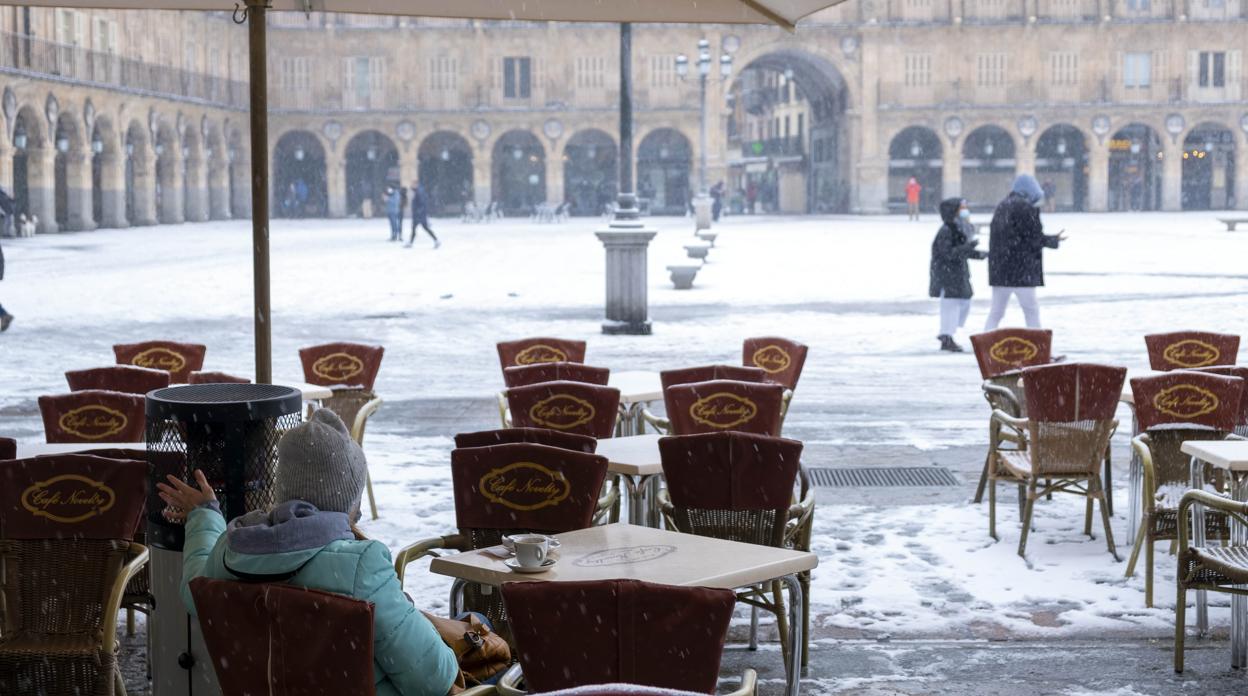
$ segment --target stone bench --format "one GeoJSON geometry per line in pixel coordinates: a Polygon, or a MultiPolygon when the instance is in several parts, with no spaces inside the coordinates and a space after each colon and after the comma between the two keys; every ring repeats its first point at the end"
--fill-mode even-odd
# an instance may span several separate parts
{"type": "Polygon", "coordinates": [[[715,245],[715,241],[718,233],[701,231],[696,233],[696,236],[702,241],[709,244],[713,248],[715,245]]]}
{"type": "Polygon", "coordinates": [[[670,274],[671,279],[676,289],[691,289],[696,275],[701,266],[699,265],[670,265],[666,267],[670,274]]]}
{"type": "Polygon", "coordinates": [[[1231,232],[1235,231],[1238,224],[1248,224],[1248,217],[1239,217],[1235,218],[1218,218],[1219,221],[1227,226],[1227,231],[1231,232]]]}
{"type": "Polygon", "coordinates": [[[690,245],[683,245],[689,258],[702,260],[705,263],[710,247],[708,244],[694,244],[690,245]]]}

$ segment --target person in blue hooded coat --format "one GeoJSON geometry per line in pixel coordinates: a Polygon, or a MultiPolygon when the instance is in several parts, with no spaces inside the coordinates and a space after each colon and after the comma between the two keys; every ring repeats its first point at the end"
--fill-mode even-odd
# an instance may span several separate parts
{"type": "Polygon", "coordinates": [[[992,303],[985,326],[985,331],[996,329],[1003,317],[1011,296],[1017,297],[1025,319],[1026,327],[1040,328],[1039,307],[1035,288],[1044,285],[1043,251],[1046,247],[1056,249],[1065,238],[1064,230],[1055,235],[1044,234],[1039,210],[1044,198],[1043,189],[1033,176],[1021,173],[1014,181],[1011,192],[996,207],[991,223],[988,259],[989,283],[993,290],[992,303]]]}
{"type": "Polygon", "coordinates": [[[195,470],[196,488],[170,475],[168,484],[156,484],[170,519],[186,518],[181,592],[184,605],[193,616],[197,613],[188,586],[193,578],[271,580],[353,597],[374,604],[374,674],[377,696],[446,696],[460,673],[456,658],[429,620],[421,614],[402,591],[388,548],[380,541],[358,540],[351,525],[351,515],[357,514],[367,471],[364,455],[338,416],[326,409],[317,409],[308,421],[287,432],[278,443],[279,462],[274,484],[275,508],[250,512],[226,523],[202,470],[195,470]]]}

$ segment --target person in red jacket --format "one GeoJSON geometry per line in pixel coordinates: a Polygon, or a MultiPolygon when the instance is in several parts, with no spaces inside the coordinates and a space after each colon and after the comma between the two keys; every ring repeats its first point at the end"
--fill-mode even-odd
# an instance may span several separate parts
{"type": "Polygon", "coordinates": [[[923,188],[915,176],[909,178],[905,187],[907,206],[908,204],[908,219],[914,221],[919,220],[919,213],[920,195],[923,188]]]}

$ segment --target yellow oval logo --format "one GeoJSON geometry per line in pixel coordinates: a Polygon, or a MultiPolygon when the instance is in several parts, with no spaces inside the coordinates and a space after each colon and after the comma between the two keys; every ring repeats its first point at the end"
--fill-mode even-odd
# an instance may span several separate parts
{"type": "Polygon", "coordinates": [[[163,347],[153,347],[138,353],[132,360],[133,365],[149,368],[165,370],[171,372],[180,372],[186,365],[186,358],[179,353],[163,347]]]}
{"type": "Polygon", "coordinates": [[[1180,384],[1163,390],[1154,397],[1153,404],[1158,411],[1177,418],[1186,419],[1195,418],[1215,411],[1221,405],[1218,397],[1213,393],[1205,389],[1190,384],[1180,384]]]}
{"type": "Polygon", "coordinates": [[[542,426],[558,430],[570,429],[591,422],[596,414],[596,408],[588,401],[566,394],[555,394],[534,404],[529,411],[531,421],[542,426]]]}
{"type": "Polygon", "coordinates": [[[65,474],[32,485],[24,490],[21,497],[23,507],[37,517],[44,517],[56,522],[70,524],[84,521],[99,515],[113,507],[116,501],[116,496],[113,490],[101,482],[76,474],[65,474]]]}
{"type": "Polygon", "coordinates": [[[729,429],[751,421],[759,411],[756,404],[749,399],[726,392],[719,392],[700,399],[691,405],[689,411],[690,416],[697,422],[710,427],[721,429],[729,429]]]}
{"type": "Polygon", "coordinates": [[[570,495],[570,484],[560,472],[554,472],[544,466],[530,462],[516,462],[500,468],[491,470],[481,477],[478,484],[479,491],[490,501],[518,511],[531,511],[557,505],[570,495]]]}
{"type": "Polygon", "coordinates": [[[1198,368],[1217,364],[1220,359],[1220,352],[1217,347],[1205,342],[1194,339],[1188,339],[1168,345],[1163,352],[1163,359],[1173,365],[1185,368],[1198,368]]]}
{"type": "Polygon", "coordinates": [[[339,352],[324,356],[315,361],[312,366],[312,373],[334,383],[341,383],[363,372],[364,364],[359,358],[345,353],[339,352]]]}
{"type": "Polygon", "coordinates": [[[791,356],[782,348],[773,344],[756,350],[751,358],[755,365],[770,374],[782,372],[791,365],[791,356]]]}
{"type": "Polygon", "coordinates": [[[71,410],[63,414],[58,421],[60,428],[65,431],[87,440],[99,440],[118,433],[125,429],[128,423],[126,415],[119,411],[100,405],[88,405],[71,410]]]}
{"type": "Polygon", "coordinates": [[[989,355],[994,361],[1017,367],[1023,366],[1034,360],[1039,353],[1039,348],[1034,342],[1020,337],[1007,337],[993,344],[989,350],[989,355]]]}
{"type": "Polygon", "coordinates": [[[565,352],[557,348],[541,344],[535,344],[521,351],[516,355],[515,362],[516,365],[529,365],[542,363],[559,362],[567,362],[567,356],[565,352]]]}

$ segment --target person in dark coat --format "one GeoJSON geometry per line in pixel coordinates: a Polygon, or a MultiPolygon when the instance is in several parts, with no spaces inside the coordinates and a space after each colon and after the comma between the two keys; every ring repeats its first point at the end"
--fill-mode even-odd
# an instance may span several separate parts
{"type": "Polygon", "coordinates": [[[964,325],[970,310],[972,293],[968,259],[985,259],[987,254],[975,248],[978,243],[969,220],[970,215],[965,200],[958,198],[949,198],[939,203],[939,212],[943,223],[933,240],[931,254],[929,296],[940,299],[940,349],[952,352],[962,352],[962,348],[953,340],[958,328],[964,325]]]}
{"type": "MultiPolygon", "coordinates": [[[[8,313],[0,304],[0,332],[7,331],[14,318],[13,314],[8,313]]],[[[5,266],[2,248],[0,248],[0,280],[2,280],[4,275],[4,266],[5,266]]]]}
{"type": "Polygon", "coordinates": [[[720,181],[710,188],[709,194],[712,199],[712,218],[714,222],[718,222],[722,211],[725,192],[724,182],[720,181]]]}
{"type": "Polygon", "coordinates": [[[992,304],[985,326],[986,331],[997,328],[1004,314],[1011,295],[1015,295],[1024,314],[1026,327],[1040,328],[1039,308],[1035,288],[1044,285],[1042,252],[1045,247],[1056,249],[1065,238],[1064,230],[1055,235],[1044,235],[1039,211],[1045,194],[1034,177],[1022,173],[1016,177],[1011,191],[995,210],[990,227],[989,270],[989,282],[993,290],[992,304]]]}
{"type": "Polygon", "coordinates": [[[434,249],[440,248],[440,242],[430,227],[428,219],[428,196],[418,180],[413,182],[411,189],[411,206],[412,220],[410,237],[406,247],[410,248],[413,244],[416,236],[418,226],[422,226],[434,242],[434,249]]]}

